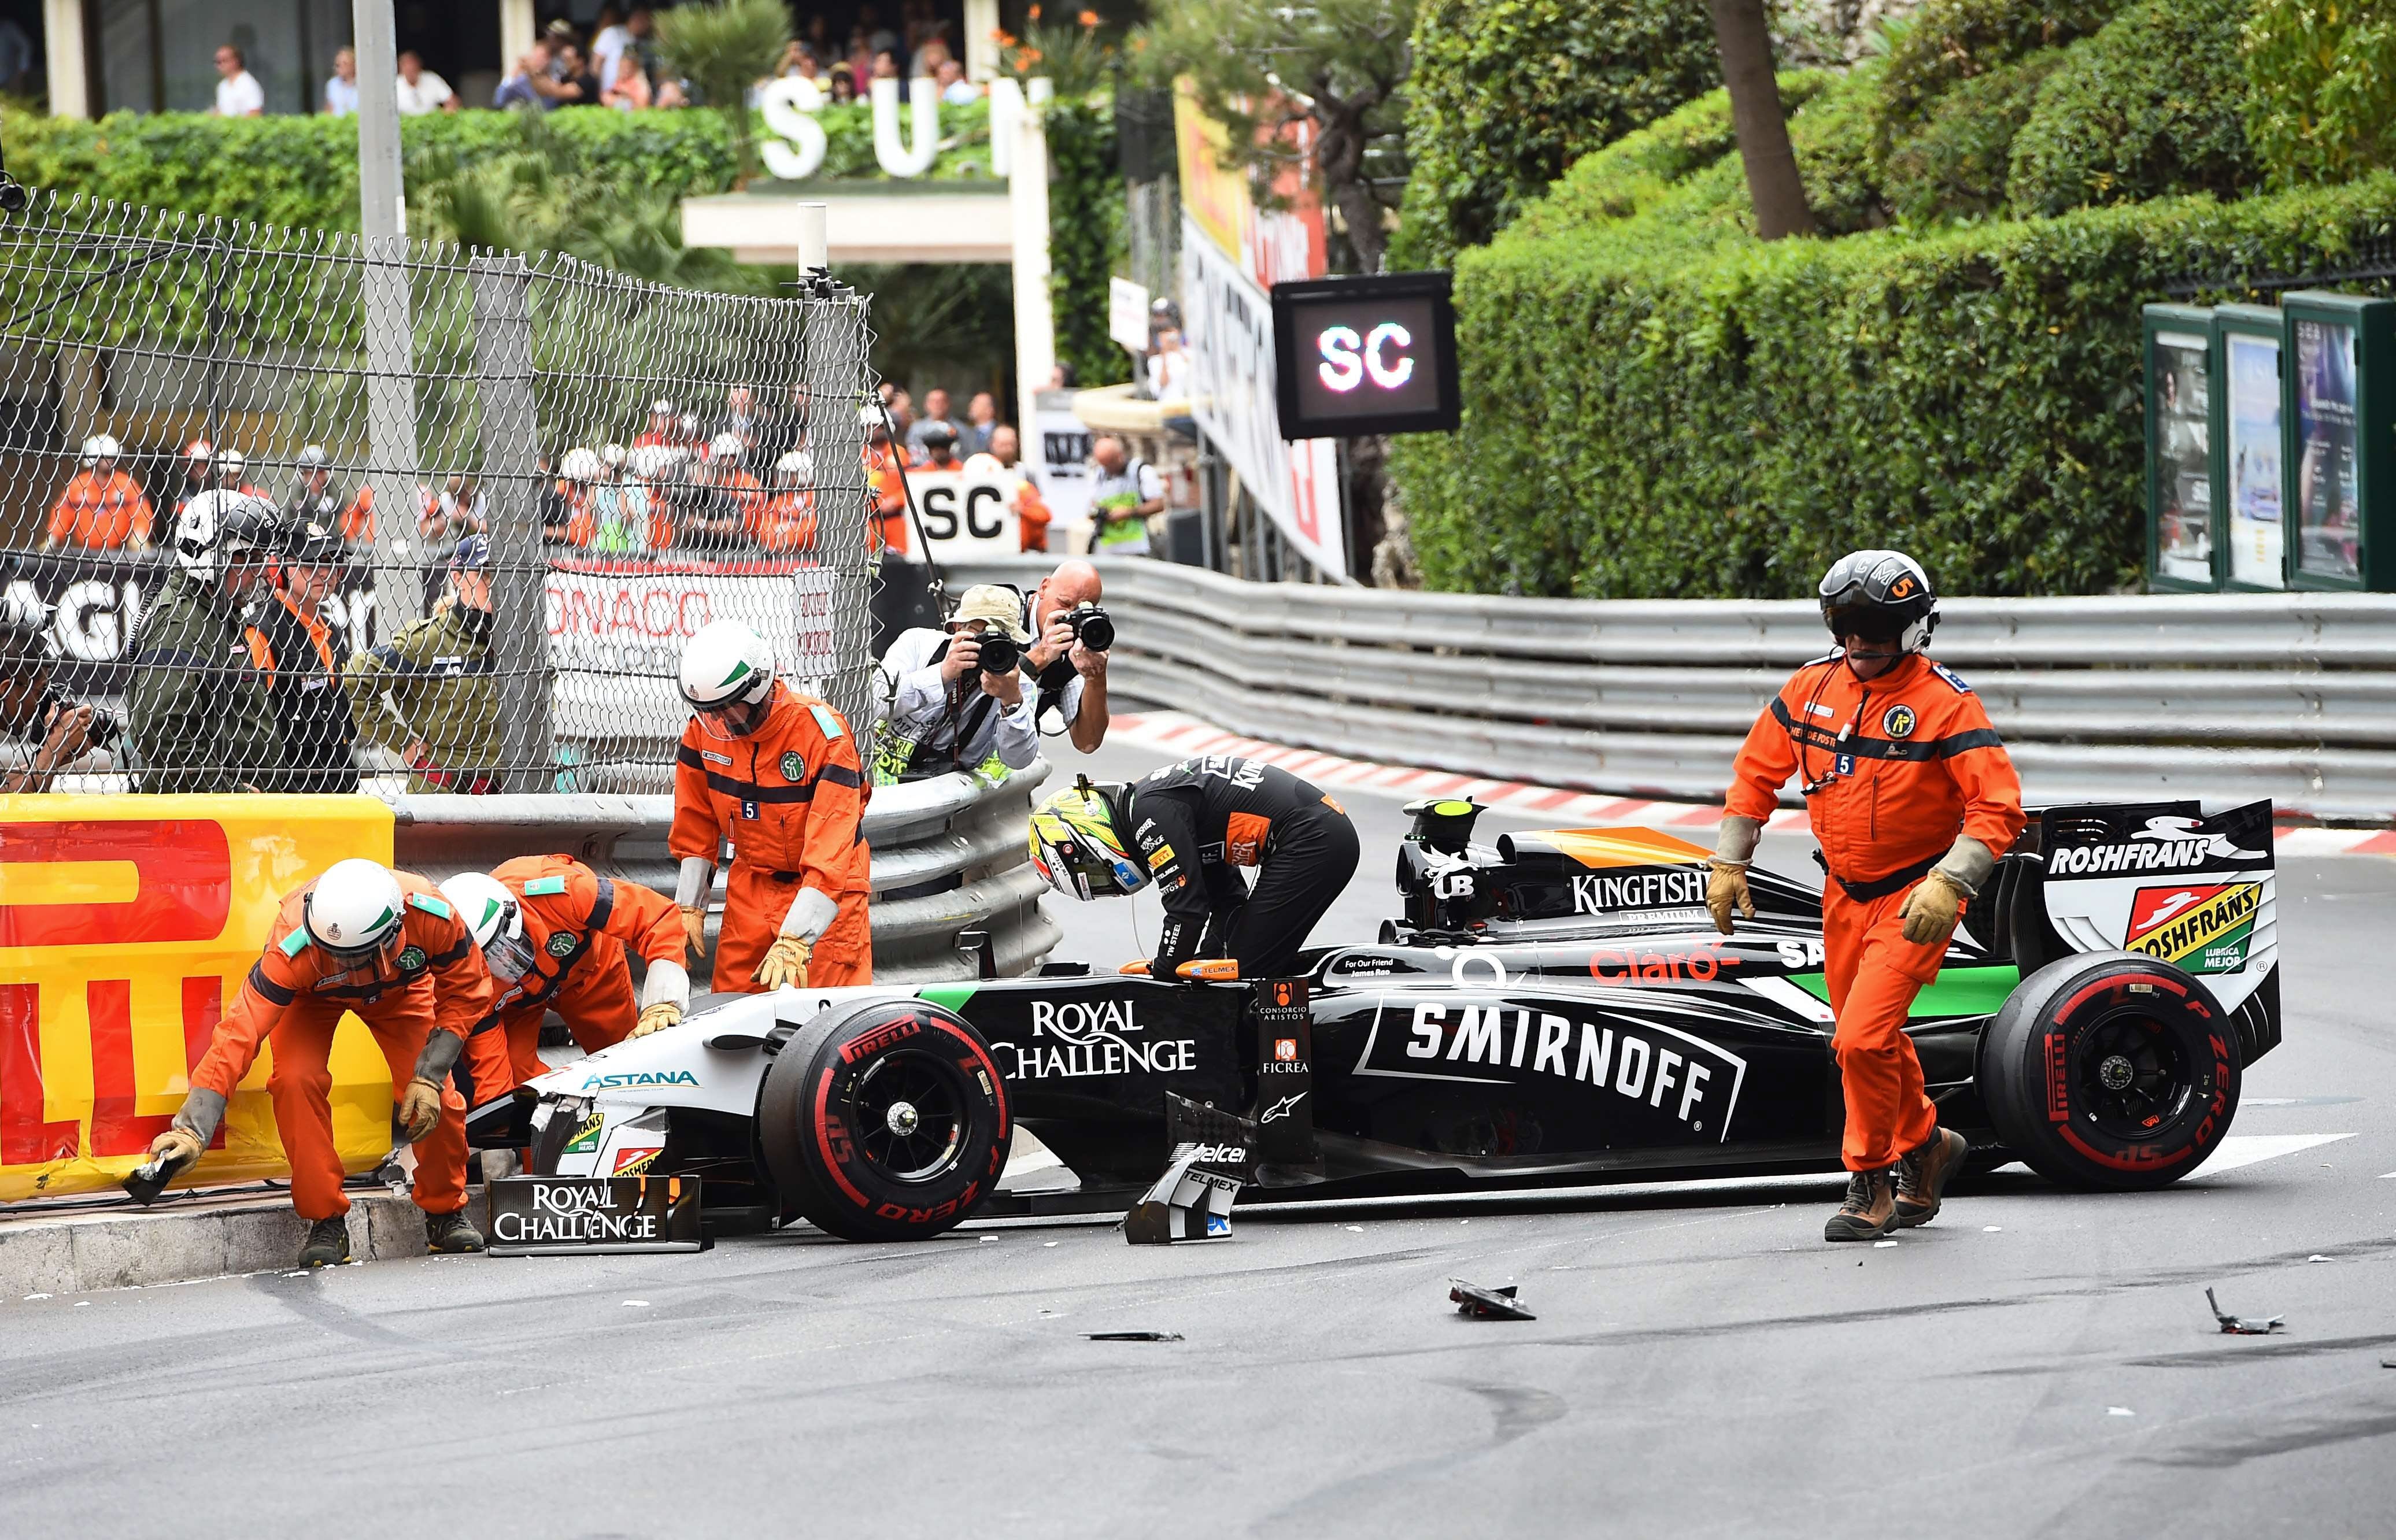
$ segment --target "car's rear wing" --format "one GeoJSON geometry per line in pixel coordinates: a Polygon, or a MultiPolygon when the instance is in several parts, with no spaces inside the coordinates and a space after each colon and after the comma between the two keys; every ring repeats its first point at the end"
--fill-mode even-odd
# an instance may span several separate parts
{"type": "Polygon", "coordinates": [[[2002,859],[1966,924],[1992,951],[2012,957],[2024,976],[2066,955],[2118,950],[2144,953],[2201,977],[2236,1022],[2248,1063],[2281,1041],[2271,804],[2261,801],[2207,816],[2196,801],[2057,806],[2034,810],[2020,840],[2002,859]]]}

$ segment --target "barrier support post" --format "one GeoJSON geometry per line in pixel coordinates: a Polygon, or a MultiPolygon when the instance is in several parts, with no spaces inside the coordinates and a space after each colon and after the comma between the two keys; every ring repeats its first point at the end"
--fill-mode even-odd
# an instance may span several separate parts
{"type": "MultiPolygon", "coordinates": [[[[476,258],[472,264],[474,359],[480,402],[480,458],[489,502],[490,584],[493,608],[492,661],[499,681],[505,762],[510,767],[552,766],[556,757],[551,718],[544,577],[548,566],[539,533],[537,441],[528,269],[521,256],[476,258]]],[[[512,791],[549,791],[552,777],[548,773],[512,770],[512,791]]]]}

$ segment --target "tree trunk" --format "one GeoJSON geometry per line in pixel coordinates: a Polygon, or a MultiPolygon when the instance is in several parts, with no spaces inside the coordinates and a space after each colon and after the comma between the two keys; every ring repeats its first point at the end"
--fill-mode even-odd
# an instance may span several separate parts
{"type": "Polygon", "coordinates": [[[1771,241],[1789,235],[1815,233],[1816,227],[1797,167],[1777,87],[1764,0],[1709,0],[1724,78],[1733,107],[1734,126],[1761,239],[1771,241]]]}
{"type": "Polygon", "coordinates": [[[1347,238],[1364,273],[1380,272],[1388,242],[1382,220],[1382,209],[1365,179],[1361,110],[1317,113],[1316,168],[1328,199],[1340,216],[1347,238]]]}

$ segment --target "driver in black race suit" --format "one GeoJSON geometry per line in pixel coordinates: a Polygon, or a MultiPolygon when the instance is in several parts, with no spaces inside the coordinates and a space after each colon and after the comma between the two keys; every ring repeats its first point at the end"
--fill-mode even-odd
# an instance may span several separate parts
{"type": "Polygon", "coordinates": [[[1360,855],[1357,836],[1342,807],[1312,785],[1274,766],[1237,756],[1205,756],[1161,767],[1135,783],[1092,783],[1085,778],[1044,802],[1032,819],[1031,846],[1033,866],[1059,892],[1083,899],[1132,892],[1154,880],[1165,912],[1151,976],[1169,978],[1183,962],[1201,958],[1233,958],[1243,977],[1267,977],[1289,973],[1311,929],[1352,877],[1360,855]],[[1234,869],[1258,868],[1252,890],[1234,869]]]}

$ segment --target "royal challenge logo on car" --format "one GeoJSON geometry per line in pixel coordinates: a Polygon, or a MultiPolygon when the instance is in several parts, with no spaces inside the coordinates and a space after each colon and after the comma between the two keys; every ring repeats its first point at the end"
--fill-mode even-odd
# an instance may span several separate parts
{"type": "Polygon", "coordinates": [[[1178,1036],[1152,1036],[1143,1030],[1132,1001],[1115,999],[1089,1001],[1034,1000],[1030,1006],[1030,1041],[1019,1042],[993,1037],[992,1050],[1014,1057],[1006,1077],[1023,1081],[1114,1076],[1132,1072],[1177,1073],[1196,1068],[1196,1043],[1178,1036]]]}

